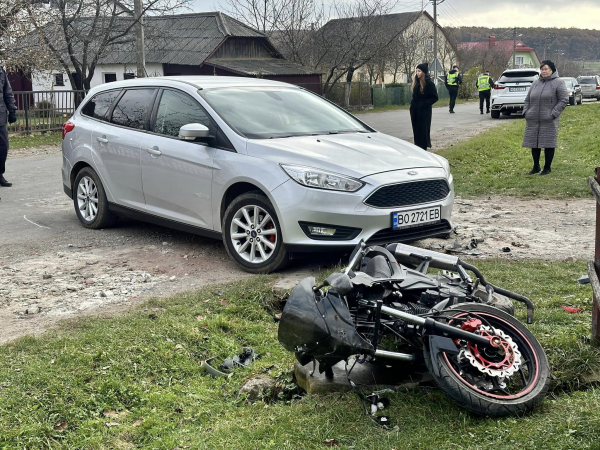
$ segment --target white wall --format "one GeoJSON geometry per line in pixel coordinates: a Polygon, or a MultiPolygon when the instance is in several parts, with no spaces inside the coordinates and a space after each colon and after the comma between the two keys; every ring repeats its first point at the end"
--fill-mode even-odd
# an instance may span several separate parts
{"type": "MultiPolygon", "coordinates": [[[[63,73],[64,86],[55,86],[55,74],[62,72],[58,71],[45,72],[37,71],[32,73],[32,90],[37,91],[57,91],[72,90],[67,73],[63,73]]],[[[116,65],[97,65],[90,84],[92,88],[104,83],[105,75],[109,73],[116,74],[117,81],[124,80],[124,73],[136,73],[136,69],[135,65],[114,64],[116,65]]],[[[164,76],[162,64],[158,63],[147,63],[146,69],[148,76],[164,76]]]]}

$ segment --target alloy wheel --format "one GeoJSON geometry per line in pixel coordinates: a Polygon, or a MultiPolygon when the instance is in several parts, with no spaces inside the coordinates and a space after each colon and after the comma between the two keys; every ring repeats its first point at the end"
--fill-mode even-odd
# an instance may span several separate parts
{"type": "Polygon", "coordinates": [[[253,264],[260,264],[266,262],[275,254],[275,250],[277,246],[278,232],[276,224],[273,218],[267,211],[259,206],[253,205],[247,205],[240,208],[235,214],[231,222],[230,231],[230,237],[233,247],[239,256],[244,260],[253,264]]]}
{"type": "Polygon", "coordinates": [[[99,203],[98,190],[96,185],[92,178],[88,176],[85,176],[80,179],[77,189],[77,203],[79,211],[84,220],[91,223],[97,216],[99,203]]]}

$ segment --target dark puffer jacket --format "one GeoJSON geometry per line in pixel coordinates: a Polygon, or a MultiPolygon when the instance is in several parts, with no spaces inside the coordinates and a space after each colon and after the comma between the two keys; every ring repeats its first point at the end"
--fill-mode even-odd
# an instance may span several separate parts
{"type": "Polygon", "coordinates": [[[16,112],[17,110],[16,104],[8,78],[4,68],[0,66],[0,92],[2,93],[3,97],[2,101],[0,101],[0,126],[6,126],[8,117],[8,112],[16,112]]]}
{"type": "Polygon", "coordinates": [[[524,105],[523,114],[526,120],[526,127],[522,146],[530,148],[556,148],[558,138],[559,118],[562,112],[567,105],[569,100],[569,94],[564,82],[559,77],[556,71],[550,77],[546,78],[541,77],[533,83],[526,97],[524,105]]]}

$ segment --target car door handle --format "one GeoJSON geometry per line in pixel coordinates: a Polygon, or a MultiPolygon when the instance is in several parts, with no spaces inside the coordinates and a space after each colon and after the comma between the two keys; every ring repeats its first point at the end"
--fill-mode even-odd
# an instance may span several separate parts
{"type": "Polygon", "coordinates": [[[109,140],[103,137],[97,137],[97,141],[101,143],[108,143],[109,141],[109,140]]]}
{"type": "Polygon", "coordinates": [[[159,149],[158,151],[158,147],[151,147],[146,149],[147,152],[152,155],[160,156],[162,153],[159,149]]]}

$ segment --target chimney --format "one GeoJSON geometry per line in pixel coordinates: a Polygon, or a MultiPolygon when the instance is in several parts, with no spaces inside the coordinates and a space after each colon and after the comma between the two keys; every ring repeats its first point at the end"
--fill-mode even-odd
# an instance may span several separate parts
{"type": "Polygon", "coordinates": [[[495,46],[496,40],[496,36],[494,35],[490,35],[489,38],[488,43],[488,47],[491,48],[495,46]]]}

